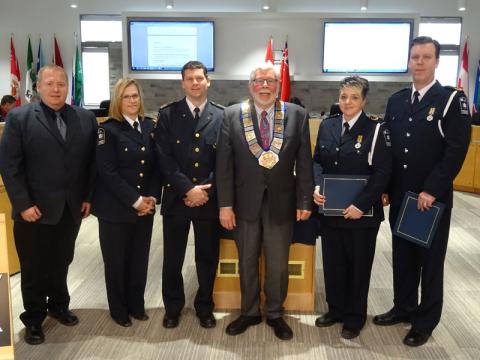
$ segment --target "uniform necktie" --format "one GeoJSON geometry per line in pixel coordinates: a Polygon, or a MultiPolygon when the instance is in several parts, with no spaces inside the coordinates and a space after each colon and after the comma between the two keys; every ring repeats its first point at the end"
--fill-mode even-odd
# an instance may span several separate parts
{"type": "Polygon", "coordinates": [[[412,101],[412,106],[414,106],[418,104],[419,102],[419,95],[420,95],[418,91],[415,91],[414,94],[413,103],[412,101]]]}
{"type": "Polygon", "coordinates": [[[60,134],[64,141],[65,139],[66,141],[66,136],[67,128],[64,120],[63,120],[60,112],[55,112],[55,116],[56,124],[60,134]]]}
{"type": "Polygon", "coordinates": [[[267,118],[267,113],[264,109],[261,114],[260,131],[262,146],[264,150],[268,149],[270,144],[270,126],[269,122],[267,118]]]}
{"type": "Polygon", "coordinates": [[[200,110],[198,107],[195,107],[194,110],[195,114],[194,118],[197,122],[200,118],[199,114],[200,110]]]}
{"type": "Polygon", "coordinates": [[[348,136],[350,132],[350,126],[348,122],[344,122],[343,127],[343,131],[341,136],[342,142],[344,142],[348,136]]]}
{"type": "Polygon", "coordinates": [[[140,129],[139,128],[139,122],[136,120],[135,122],[134,120],[133,127],[137,132],[141,133],[140,129]]]}

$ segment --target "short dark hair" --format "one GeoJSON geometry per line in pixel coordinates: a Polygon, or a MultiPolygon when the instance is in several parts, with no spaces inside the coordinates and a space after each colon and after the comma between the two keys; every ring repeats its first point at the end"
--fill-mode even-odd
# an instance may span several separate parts
{"type": "Polygon", "coordinates": [[[340,90],[346,87],[353,87],[357,88],[361,90],[362,97],[365,99],[368,93],[369,89],[369,83],[367,79],[357,76],[348,76],[343,79],[340,83],[340,90]]]}
{"type": "Polygon", "coordinates": [[[411,41],[409,50],[410,49],[411,50],[413,46],[417,45],[428,44],[433,44],[435,48],[435,56],[438,61],[440,54],[440,45],[438,41],[431,38],[432,37],[424,36],[418,36],[411,41]]]}
{"type": "Polygon", "coordinates": [[[189,61],[183,66],[181,71],[182,79],[183,81],[184,79],[186,69],[187,70],[189,70],[202,69],[205,77],[208,78],[208,71],[206,67],[202,62],[198,61],[189,61]]]}
{"type": "Polygon", "coordinates": [[[7,104],[11,104],[16,102],[16,98],[14,96],[10,95],[4,95],[1,100],[0,103],[2,106],[7,104]]]}

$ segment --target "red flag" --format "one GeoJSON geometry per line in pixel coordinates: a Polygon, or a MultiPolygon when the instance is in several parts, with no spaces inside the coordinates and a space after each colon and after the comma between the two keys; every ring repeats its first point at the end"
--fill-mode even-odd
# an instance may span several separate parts
{"type": "Polygon", "coordinates": [[[288,50],[288,46],[286,41],[285,46],[283,53],[281,67],[281,94],[280,99],[283,101],[289,101],[290,97],[290,78],[289,69],[288,50]]]}
{"type": "Polygon", "coordinates": [[[16,106],[21,106],[20,89],[20,79],[21,81],[20,71],[18,63],[18,58],[16,57],[15,48],[13,42],[13,37],[12,35],[10,46],[10,64],[11,86],[11,95],[16,98],[16,106]]]}
{"type": "Polygon", "coordinates": [[[55,35],[54,38],[54,55],[53,62],[54,64],[63,68],[64,67],[63,64],[59,47],[55,35]]]}
{"type": "Polygon", "coordinates": [[[266,62],[270,61],[273,65],[274,64],[273,49],[273,39],[271,36],[268,42],[265,58],[265,62],[266,62]]]}
{"type": "Polygon", "coordinates": [[[468,38],[465,40],[461,65],[460,71],[457,84],[457,87],[463,89],[463,90],[466,94],[468,97],[468,59],[469,55],[468,44],[468,38]]]}

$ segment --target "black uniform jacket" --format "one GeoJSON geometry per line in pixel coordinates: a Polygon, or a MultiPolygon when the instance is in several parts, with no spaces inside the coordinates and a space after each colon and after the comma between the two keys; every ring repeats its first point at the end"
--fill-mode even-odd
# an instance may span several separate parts
{"type": "Polygon", "coordinates": [[[37,222],[43,224],[57,224],[63,213],[65,204],[67,203],[76,224],[82,220],[81,208],[82,202],[90,201],[92,193],[95,174],[94,154],[97,125],[94,115],[89,111],[73,106],[65,105],[61,111],[67,126],[67,137],[64,141],[53,119],[48,119],[40,103],[33,103],[13,109],[9,112],[0,145],[0,172],[13,208],[13,220],[23,222],[20,213],[36,204],[43,215],[37,222]]]}
{"type": "Polygon", "coordinates": [[[134,223],[138,220],[137,212],[132,206],[140,196],[154,196],[159,202],[161,195],[161,180],[159,176],[156,154],[156,145],[153,138],[154,122],[150,119],[140,119],[141,134],[136,130],[125,120],[108,119],[107,121],[99,125],[97,143],[96,156],[98,176],[94,193],[92,208],[92,213],[100,219],[112,222],[134,223]]]}
{"type": "Polygon", "coordinates": [[[155,135],[160,151],[159,155],[164,179],[164,187],[161,211],[162,215],[179,215],[201,219],[218,219],[218,211],[214,171],[215,171],[217,138],[223,115],[223,107],[212,102],[207,102],[198,123],[194,119],[185,98],[177,102],[174,102],[160,109],[158,122],[155,135]],[[188,191],[198,184],[212,184],[212,187],[208,190],[209,200],[204,206],[190,208],[186,206],[183,199],[188,191]]]}
{"type": "Polygon", "coordinates": [[[384,123],[380,125],[376,143],[372,145],[375,129],[379,120],[372,120],[362,112],[356,123],[350,130],[350,134],[342,141],[341,133],[342,129],[342,115],[328,118],[322,121],[319,130],[314,155],[314,172],[316,185],[320,185],[322,174],[355,175],[370,175],[366,186],[360,195],[353,201],[353,205],[365,213],[373,207],[373,216],[364,216],[357,220],[345,219],[341,216],[322,216],[322,222],[330,226],[347,227],[366,227],[375,226],[385,219],[381,199],[381,195],[385,190],[389,181],[391,172],[391,151],[389,137],[389,131],[384,123]],[[369,154],[373,149],[372,165],[369,165],[368,158],[369,154]]]}
{"type": "MultiPolygon", "coordinates": [[[[241,118],[241,103],[226,108],[221,130],[217,155],[217,175],[219,207],[233,206],[237,217],[249,221],[255,221],[259,219],[265,190],[268,192],[268,204],[273,221],[279,223],[295,220],[295,209],[312,210],[313,177],[308,115],[304,109],[294,104],[286,103],[284,123],[283,143],[279,153],[279,161],[271,170],[259,165],[257,158],[252,154],[247,143],[241,118]]],[[[257,116],[252,100],[250,106],[256,137],[260,138],[257,116]]]]}
{"type": "Polygon", "coordinates": [[[452,206],[453,180],[461,168],[469,145],[471,128],[468,104],[465,94],[461,91],[456,94],[445,117],[443,118],[444,109],[450,96],[455,89],[441,86],[437,81],[427,92],[419,103],[414,107],[410,106],[411,98],[411,88],[404,89],[391,96],[388,102],[385,117],[391,133],[393,160],[393,174],[389,188],[392,205],[400,205],[404,195],[409,190],[418,193],[424,191],[434,196],[439,201],[450,207],[452,206]]]}

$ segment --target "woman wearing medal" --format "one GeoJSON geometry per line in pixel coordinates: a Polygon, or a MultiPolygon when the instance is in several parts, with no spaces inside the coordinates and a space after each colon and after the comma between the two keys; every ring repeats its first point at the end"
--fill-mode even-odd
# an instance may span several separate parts
{"type": "Polygon", "coordinates": [[[319,129],[314,157],[315,190],[313,194],[314,202],[321,206],[328,203],[328,198],[322,195],[321,180],[323,175],[351,175],[368,176],[367,184],[355,200],[338,216],[330,216],[320,215],[325,288],[328,312],[316,319],[316,327],[328,327],[338,322],[344,324],[340,335],[347,340],[358,336],[366,321],[368,291],[377,235],[384,216],[381,197],[389,181],[391,170],[390,131],[375,117],[369,117],[363,112],[370,83],[366,79],[354,76],[343,79],[340,84],[339,105],[342,113],[323,120],[319,129]]]}

